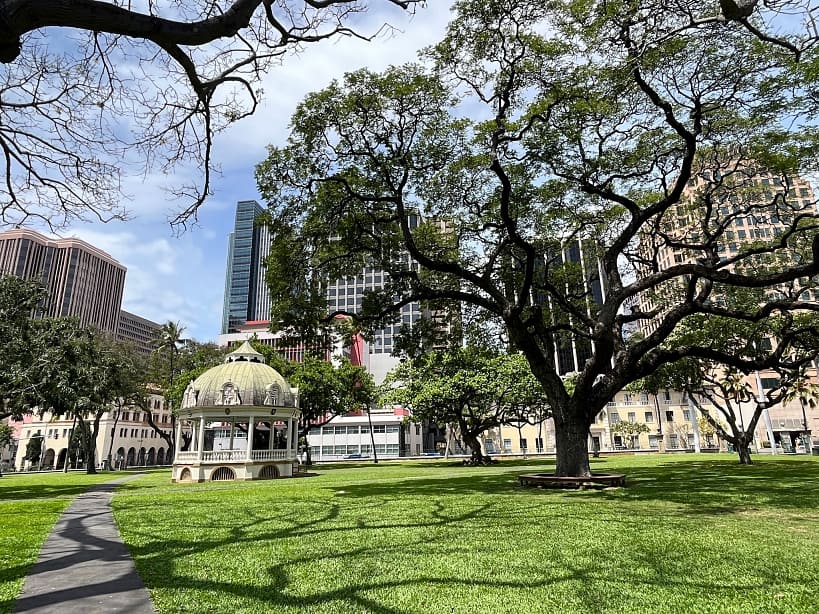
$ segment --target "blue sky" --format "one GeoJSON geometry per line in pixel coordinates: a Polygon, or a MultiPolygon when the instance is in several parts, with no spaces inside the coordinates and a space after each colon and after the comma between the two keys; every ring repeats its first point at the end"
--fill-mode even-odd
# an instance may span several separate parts
{"type": "Polygon", "coordinates": [[[159,175],[127,179],[123,189],[132,196],[129,205],[131,219],[126,222],[77,224],[61,232],[60,236],[77,236],[106,251],[128,268],[123,306],[125,310],[158,322],[177,321],[186,328],[186,335],[200,341],[214,340],[220,331],[228,232],[232,229],[235,204],[238,200],[259,199],[254,177],[254,166],[265,157],[265,145],[283,143],[287,136],[287,126],[293,110],[306,93],[320,89],[346,72],[365,66],[376,70],[415,59],[417,50],[441,39],[449,16],[450,0],[432,0],[411,18],[395,10],[370,11],[361,27],[372,32],[386,20],[400,29],[392,35],[368,42],[352,39],[343,39],[310,46],[298,55],[289,57],[267,76],[263,84],[265,99],[255,115],[236,124],[218,137],[215,147],[215,157],[223,172],[213,180],[213,194],[199,212],[199,224],[178,238],[166,221],[175,208],[160,187],[168,179],[159,175]]]}

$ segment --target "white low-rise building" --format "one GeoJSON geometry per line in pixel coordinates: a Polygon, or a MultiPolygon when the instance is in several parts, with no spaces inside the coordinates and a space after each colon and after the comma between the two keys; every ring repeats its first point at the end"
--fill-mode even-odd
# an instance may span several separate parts
{"type": "Polygon", "coordinates": [[[409,421],[409,411],[403,408],[381,408],[371,410],[370,415],[365,412],[336,417],[326,424],[309,432],[307,436],[312,461],[329,461],[350,458],[373,458],[373,443],[376,456],[380,459],[419,456],[423,451],[422,425],[409,421]]]}

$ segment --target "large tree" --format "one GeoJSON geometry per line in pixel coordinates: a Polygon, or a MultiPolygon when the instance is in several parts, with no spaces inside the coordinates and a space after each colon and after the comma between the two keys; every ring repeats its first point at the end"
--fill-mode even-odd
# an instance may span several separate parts
{"type": "Polygon", "coordinates": [[[471,452],[471,464],[478,465],[491,461],[490,457],[483,454],[480,438],[483,433],[503,425],[520,425],[527,422],[534,424],[547,418],[548,404],[542,390],[522,356],[499,353],[474,347],[464,347],[441,351],[432,351],[405,361],[389,373],[382,387],[383,395],[382,401],[386,403],[399,403],[412,408],[412,420],[428,421],[454,428],[471,452]]]}
{"type": "Polygon", "coordinates": [[[95,329],[81,326],[76,318],[55,318],[36,321],[37,333],[33,338],[31,350],[39,358],[37,368],[29,371],[28,384],[21,396],[22,402],[54,416],[75,420],[80,435],[87,472],[96,473],[96,446],[101,418],[118,401],[128,402],[143,393],[135,374],[138,370],[128,349],[118,345],[95,329]]]}
{"type": "Polygon", "coordinates": [[[182,201],[174,222],[183,223],[190,218],[212,189],[214,134],[258,110],[263,92],[260,82],[268,71],[310,43],[341,36],[369,37],[378,33],[378,27],[361,26],[360,14],[373,7],[411,8],[417,0],[243,0],[194,0],[184,3],[168,0],[134,3],[121,0],[10,0],[0,3],[0,62],[4,64],[0,110],[0,158],[3,169],[0,185],[0,223],[19,223],[37,217],[56,227],[78,219],[126,219],[122,184],[131,176],[154,172],[174,177],[167,189],[182,201]],[[178,165],[186,167],[183,173],[170,172],[178,165]]]}
{"type": "MultiPolygon", "coordinates": [[[[558,475],[589,475],[588,445],[589,425],[617,391],[663,366],[690,356],[710,359],[745,371],[768,368],[789,359],[782,348],[809,331],[787,321],[794,310],[817,310],[817,302],[803,299],[819,269],[815,202],[794,187],[796,178],[817,170],[816,87],[819,47],[806,45],[799,19],[789,20],[774,42],[764,40],[769,17],[752,1],[737,13],[697,1],[543,2],[532,0],[462,0],[444,40],[429,52],[428,64],[393,68],[382,74],[359,71],[304,100],[292,119],[292,133],[285,147],[273,147],[256,172],[260,190],[269,203],[273,243],[268,271],[280,281],[273,291],[276,321],[305,331],[328,316],[323,289],[328,280],[353,274],[364,265],[381,267],[390,275],[386,287],[368,293],[356,318],[381,325],[412,300],[462,302],[495,319],[512,347],[524,355],[553,408],[558,475]],[[747,356],[697,343],[674,346],[665,343],[679,325],[697,315],[758,322],[774,315],[784,320],[779,345],[747,356]],[[725,288],[752,287],[767,290],[765,301],[742,309],[715,300],[725,288]],[[752,244],[731,242],[735,227],[762,217],[777,230],[752,244]],[[571,392],[563,383],[557,356],[568,348],[581,348],[582,363],[571,392]],[[578,246],[585,264],[563,254],[578,246]],[[635,325],[645,329],[644,337],[628,341],[635,325]],[[452,235],[458,238],[457,254],[450,249],[452,235]]],[[[813,18],[805,4],[797,16],[807,23],[813,18]]]]}
{"type": "Polygon", "coordinates": [[[40,302],[45,299],[46,291],[39,283],[22,279],[11,275],[1,275],[0,280],[0,419],[12,416],[18,420],[29,408],[22,400],[21,394],[29,385],[29,377],[40,358],[32,350],[32,336],[35,329],[32,319],[40,302]]]}

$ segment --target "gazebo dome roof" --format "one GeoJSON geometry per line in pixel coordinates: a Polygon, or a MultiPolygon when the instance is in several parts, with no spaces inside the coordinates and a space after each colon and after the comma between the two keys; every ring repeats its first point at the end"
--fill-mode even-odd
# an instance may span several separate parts
{"type": "Polygon", "coordinates": [[[191,382],[188,386],[182,400],[181,409],[224,406],[253,406],[298,407],[298,388],[292,388],[280,373],[265,363],[265,357],[254,349],[246,340],[239,348],[227,355],[223,364],[210,369],[191,382]]]}

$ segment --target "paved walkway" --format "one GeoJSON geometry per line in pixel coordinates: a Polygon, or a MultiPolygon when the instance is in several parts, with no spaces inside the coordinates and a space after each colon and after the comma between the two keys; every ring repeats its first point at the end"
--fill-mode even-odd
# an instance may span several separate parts
{"type": "Polygon", "coordinates": [[[62,515],[44,544],[37,561],[29,572],[13,613],[55,614],[119,613],[138,614],[154,614],[155,610],[147,590],[136,572],[134,564],[121,539],[110,509],[110,502],[115,485],[139,476],[133,475],[95,486],[75,499],[62,515]]]}

